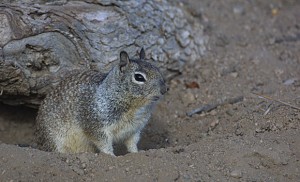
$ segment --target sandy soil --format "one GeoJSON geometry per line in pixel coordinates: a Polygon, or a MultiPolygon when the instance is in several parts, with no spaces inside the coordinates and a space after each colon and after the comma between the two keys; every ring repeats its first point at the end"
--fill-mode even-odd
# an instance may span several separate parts
{"type": "Polygon", "coordinates": [[[300,110],[277,102],[261,98],[251,93],[262,94],[291,104],[300,108],[300,2],[296,0],[253,0],[249,1],[235,0],[220,1],[202,0],[182,0],[178,2],[205,26],[206,34],[210,36],[209,49],[206,56],[193,63],[188,63],[182,74],[174,79],[169,83],[170,91],[158,106],[149,124],[145,129],[139,147],[142,151],[136,154],[126,154],[123,146],[116,146],[119,157],[112,157],[108,155],[87,153],[72,155],[44,152],[24,145],[33,145],[33,132],[36,110],[20,107],[15,107],[0,105],[0,181],[161,181],[300,181],[300,110]],[[240,96],[244,99],[235,103],[222,104],[211,111],[187,116],[187,113],[207,104],[211,104],[240,96]],[[15,146],[22,143],[23,147],[15,146]]]}

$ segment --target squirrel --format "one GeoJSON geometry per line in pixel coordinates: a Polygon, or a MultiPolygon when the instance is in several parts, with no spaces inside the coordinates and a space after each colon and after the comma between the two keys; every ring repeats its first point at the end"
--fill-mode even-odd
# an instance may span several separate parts
{"type": "Polygon", "coordinates": [[[145,60],[145,50],[142,48],[139,54],[139,59],[129,59],[128,53],[124,51],[120,52],[120,58],[119,63],[112,68],[108,73],[103,73],[96,71],[88,70],[69,77],[64,80],[45,97],[39,109],[36,121],[36,135],[38,147],[42,150],[49,151],[54,151],[62,153],[99,152],[114,155],[113,148],[113,143],[123,142],[130,153],[138,152],[137,144],[140,138],[141,131],[145,126],[149,120],[154,107],[159,100],[168,91],[163,77],[158,68],[148,61],[145,60]]]}

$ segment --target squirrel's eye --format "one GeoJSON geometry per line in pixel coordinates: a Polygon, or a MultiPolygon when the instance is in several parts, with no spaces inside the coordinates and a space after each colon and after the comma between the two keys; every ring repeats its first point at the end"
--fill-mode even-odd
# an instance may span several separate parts
{"type": "Polygon", "coordinates": [[[139,82],[145,82],[146,80],[142,74],[136,73],[134,76],[135,80],[139,82]]]}

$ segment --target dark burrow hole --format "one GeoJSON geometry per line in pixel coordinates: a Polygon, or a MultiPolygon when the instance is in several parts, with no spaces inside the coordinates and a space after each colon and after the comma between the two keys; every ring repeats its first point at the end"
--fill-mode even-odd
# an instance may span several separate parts
{"type": "Polygon", "coordinates": [[[34,129],[35,119],[37,112],[37,110],[22,106],[11,106],[0,103],[0,140],[2,143],[11,144],[32,145],[33,145],[34,139],[33,133],[34,129]]]}
{"type": "MultiPolygon", "coordinates": [[[[0,143],[4,143],[9,144],[18,145],[22,147],[31,147],[35,148],[36,146],[34,138],[35,119],[37,114],[37,109],[34,109],[23,106],[13,106],[7,105],[0,103],[0,143]]],[[[149,123],[144,129],[141,136],[141,139],[138,146],[139,150],[145,150],[163,148],[170,146],[167,139],[168,137],[168,133],[166,129],[161,124],[154,115],[149,123]]],[[[118,144],[114,146],[114,150],[116,155],[123,155],[127,153],[125,146],[118,144]]]]}

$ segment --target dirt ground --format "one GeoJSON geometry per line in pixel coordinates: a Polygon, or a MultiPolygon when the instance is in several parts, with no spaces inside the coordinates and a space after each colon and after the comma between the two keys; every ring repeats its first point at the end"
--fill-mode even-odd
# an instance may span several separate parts
{"type": "Polygon", "coordinates": [[[157,107],[151,121],[145,129],[139,145],[141,152],[134,154],[126,154],[123,146],[116,146],[118,157],[114,157],[104,154],[85,153],[73,155],[44,152],[24,145],[33,145],[33,132],[36,110],[20,107],[0,105],[0,181],[161,181],[300,181],[300,110],[273,100],[286,102],[300,108],[300,1],[294,0],[252,0],[248,1],[238,0],[228,0],[224,1],[212,0],[182,0],[177,2],[185,8],[199,21],[205,26],[205,32],[209,37],[209,50],[204,57],[193,63],[188,63],[182,74],[169,82],[170,91],[157,107]],[[190,112],[207,104],[221,103],[226,102],[210,111],[187,116],[190,112]],[[256,93],[271,97],[271,99],[265,99],[251,93],[256,93]],[[225,101],[239,97],[244,99],[230,103],[225,101]],[[15,146],[22,143],[23,147],[15,146]]]}

